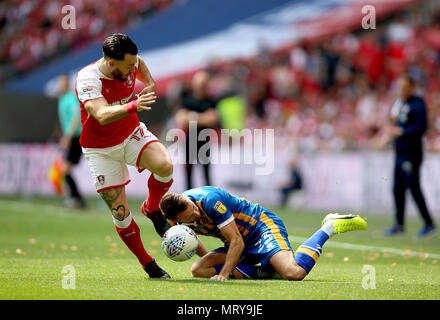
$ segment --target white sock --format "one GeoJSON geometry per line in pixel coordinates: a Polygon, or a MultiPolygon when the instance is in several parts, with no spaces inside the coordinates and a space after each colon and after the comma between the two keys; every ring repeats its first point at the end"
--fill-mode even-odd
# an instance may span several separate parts
{"type": "Polygon", "coordinates": [[[133,219],[131,213],[132,212],[130,212],[127,217],[123,220],[119,220],[112,216],[115,227],[116,226],[121,229],[125,229],[129,227],[133,219]]]}
{"type": "Polygon", "coordinates": [[[155,174],[153,174],[154,178],[158,181],[163,183],[167,183],[167,182],[171,181],[172,177],[173,177],[172,175],[165,177],[161,177],[155,174]]]}
{"type": "Polygon", "coordinates": [[[330,236],[333,235],[334,231],[333,221],[332,223],[332,221],[328,221],[319,229],[323,231],[330,236]]]}

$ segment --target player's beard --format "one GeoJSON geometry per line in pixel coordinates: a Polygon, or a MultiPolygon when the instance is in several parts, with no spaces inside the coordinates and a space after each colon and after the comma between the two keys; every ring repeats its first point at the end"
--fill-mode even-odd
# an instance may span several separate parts
{"type": "Polygon", "coordinates": [[[116,69],[111,72],[114,78],[115,79],[116,79],[122,82],[126,81],[128,76],[126,76],[124,77],[122,72],[118,69],[116,69]]]}

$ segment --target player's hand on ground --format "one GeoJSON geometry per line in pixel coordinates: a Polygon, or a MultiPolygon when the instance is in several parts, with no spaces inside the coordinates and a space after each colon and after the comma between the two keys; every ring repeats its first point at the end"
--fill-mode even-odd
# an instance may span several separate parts
{"type": "Polygon", "coordinates": [[[209,279],[213,280],[228,280],[227,278],[221,275],[215,275],[209,279]]]}
{"type": "Polygon", "coordinates": [[[148,106],[156,102],[157,97],[154,91],[149,93],[141,95],[138,95],[138,98],[136,103],[137,107],[137,112],[146,110],[147,111],[151,110],[151,107],[148,106]]]}

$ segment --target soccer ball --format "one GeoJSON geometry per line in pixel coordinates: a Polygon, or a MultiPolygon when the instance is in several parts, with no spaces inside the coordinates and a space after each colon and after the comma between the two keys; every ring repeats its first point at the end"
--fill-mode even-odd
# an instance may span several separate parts
{"type": "Polygon", "coordinates": [[[168,257],[174,261],[185,261],[191,258],[196,252],[198,248],[198,238],[195,232],[190,228],[184,225],[175,225],[166,231],[162,238],[162,248],[165,253],[168,257]]]}

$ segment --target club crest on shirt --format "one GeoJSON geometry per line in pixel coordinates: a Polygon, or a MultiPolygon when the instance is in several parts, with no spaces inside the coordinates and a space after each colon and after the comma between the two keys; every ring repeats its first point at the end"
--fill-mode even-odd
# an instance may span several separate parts
{"type": "Polygon", "coordinates": [[[100,184],[103,185],[105,181],[105,179],[104,175],[101,175],[97,176],[97,179],[100,184]]]}
{"type": "Polygon", "coordinates": [[[222,214],[226,213],[227,210],[225,206],[219,201],[218,200],[214,206],[214,209],[222,214]]]}
{"type": "Polygon", "coordinates": [[[134,85],[132,75],[130,75],[130,77],[129,75],[124,83],[125,86],[130,88],[131,87],[134,85]]]}

